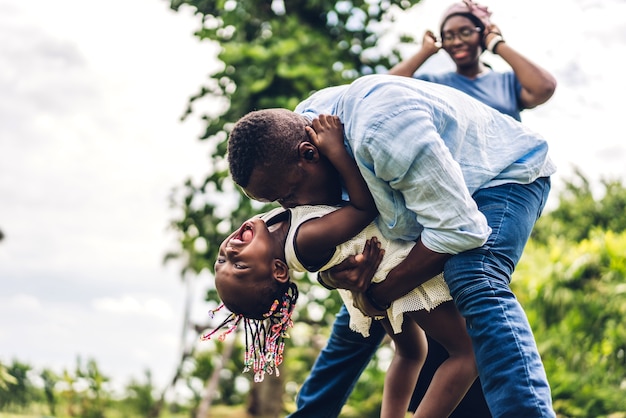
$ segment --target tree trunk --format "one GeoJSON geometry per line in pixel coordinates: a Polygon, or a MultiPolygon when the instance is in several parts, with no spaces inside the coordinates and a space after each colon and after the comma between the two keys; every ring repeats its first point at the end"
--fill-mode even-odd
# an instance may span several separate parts
{"type": "Polygon", "coordinates": [[[282,373],[279,377],[272,375],[266,375],[264,380],[259,383],[254,383],[249,394],[247,412],[251,417],[260,418],[276,418],[280,417],[283,410],[284,386],[284,381],[282,373]]]}
{"type": "Polygon", "coordinates": [[[231,357],[236,340],[235,338],[230,338],[225,346],[221,357],[221,361],[216,366],[209,380],[207,381],[202,399],[196,411],[195,418],[205,418],[209,417],[210,410],[213,398],[218,388],[220,373],[224,366],[231,357]]]}

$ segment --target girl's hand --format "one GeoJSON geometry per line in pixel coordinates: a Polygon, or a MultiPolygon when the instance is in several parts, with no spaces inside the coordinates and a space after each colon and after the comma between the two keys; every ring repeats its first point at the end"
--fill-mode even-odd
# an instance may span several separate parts
{"type": "Polygon", "coordinates": [[[365,315],[370,317],[385,316],[387,311],[380,311],[373,307],[364,293],[351,292],[353,299],[353,306],[361,311],[365,315]]]}
{"type": "Polygon", "coordinates": [[[339,118],[333,115],[320,115],[312,121],[312,125],[305,128],[312,143],[317,147],[320,152],[332,161],[334,156],[340,155],[345,152],[343,141],[343,126],[339,118]]]}

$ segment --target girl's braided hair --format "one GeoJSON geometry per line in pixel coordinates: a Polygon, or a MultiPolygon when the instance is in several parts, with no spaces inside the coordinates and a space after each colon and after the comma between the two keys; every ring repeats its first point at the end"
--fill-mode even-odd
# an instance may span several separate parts
{"type": "MultiPolygon", "coordinates": [[[[239,323],[243,321],[245,340],[244,367],[243,373],[252,370],[254,374],[254,381],[259,382],[263,381],[265,374],[272,374],[275,370],[278,377],[279,373],[278,366],[283,362],[284,344],[284,339],[289,337],[287,330],[293,326],[292,316],[298,297],[298,289],[295,283],[289,281],[283,294],[274,301],[268,312],[264,314],[262,319],[258,319],[231,312],[221,324],[212,331],[202,336],[201,340],[205,341],[210,339],[221,330],[224,330],[218,337],[218,341],[223,341],[227,335],[236,330],[239,323]]],[[[225,306],[223,303],[210,312],[211,317],[225,306]]]]}

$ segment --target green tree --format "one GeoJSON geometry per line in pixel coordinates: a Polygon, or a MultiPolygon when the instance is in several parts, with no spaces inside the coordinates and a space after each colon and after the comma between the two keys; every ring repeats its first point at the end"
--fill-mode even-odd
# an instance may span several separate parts
{"type": "Polygon", "coordinates": [[[76,416],[83,418],[103,418],[105,415],[105,411],[109,403],[109,395],[105,387],[106,382],[110,379],[101,373],[95,359],[89,359],[84,365],[82,359],[78,356],[75,367],[74,373],[64,370],[61,381],[63,387],[61,394],[66,404],[67,410],[67,414],[72,417],[76,416]]]}
{"type": "Polygon", "coordinates": [[[0,409],[6,410],[10,408],[17,409],[24,409],[35,399],[35,390],[28,376],[31,366],[14,359],[9,366],[4,366],[0,364],[0,409]]]}
{"type": "Polygon", "coordinates": [[[154,396],[155,388],[150,370],[146,370],[144,373],[144,381],[142,382],[138,381],[133,378],[126,387],[126,403],[131,405],[135,411],[139,413],[141,416],[148,417],[153,412],[155,407],[156,407],[157,401],[154,396]]]}
{"type": "Polygon", "coordinates": [[[56,390],[56,385],[59,380],[58,376],[52,371],[48,369],[44,369],[40,374],[44,384],[44,394],[51,416],[56,416],[56,406],[58,402],[56,390]]]}
{"type": "Polygon", "coordinates": [[[75,387],[76,382],[77,380],[75,376],[66,369],[65,369],[61,376],[61,388],[60,392],[61,398],[65,404],[66,414],[71,417],[78,416],[79,410],[78,411],[79,405],[79,394],[75,387]]]}
{"type": "MultiPolygon", "coordinates": [[[[347,83],[361,75],[379,72],[398,60],[397,51],[376,51],[381,25],[390,22],[391,10],[406,10],[419,0],[365,0],[345,1],[317,0],[302,1],[288,0],[261,1],[252,0],[170,0],[171,7],[176,10],[184,5],[190,6],[203,17],[203,25],[195,34],[200,40],[216,42],[219,47],[218,60],[223,64],[191,98],[183,119],[192,114],[199,100],[212,100],[211,111],[201,115],[207,125],[201,138],[212,145],[207,177],[199,185],[190,180],[172,194],[172,203],[183,215],[171,225],[179,234],[179,249],[166,255],[166,260],[175,258],[184,260],[182,276],[188,280],[189,275],[212,270],[218,247],[228,232],[255,213],[266,210],[267,206],[256,204],[241,194],[229,179],[225,158],[227,136],[234,122],[250,111],[263,108],[278,107],[293,109],[298,102],[314,91],[332,85],[347,83]]],[[[312,293],[308,300],[305,296],[299,305],[309,307],[299,311],[298,321],[307,324],[313,305],[329,310],[321,315],[324,320],[331,319],[339,305],[336,293],[330,298],[312,293]]],[[[309,350],[312,334],[310,329],[300,350],[289,348],[287,359],[295,354],[299,383],[310,369],[317,352],[309,350]]],[[[253,384],[251,398],[264,399],[254,394],[262,386],[253,384]]],[[[216,301],[216,294],[211,288],[206,296],[209,301],[216,301]]],[[[282,396],[273,396],[279,403],[282,396]]]]}
{"type": "Polygon", "coordinates": [[[12,375],[10,374],[8,368],[1,361],[0,363],[0,390],[4,391],[8,391],[9,390],[9,386],[12,385],[16,384],[17,382],[16,378],[12,375]]]}
{"type": "Polygon", "coordinates": [[[533,240],[546,244],[551,237],[561,237],[569,241],[577,242],[590,237],[593,230],[598,229],[619,232],[626,230],[626,189],[620,179],[600,179],[600,190],[595,190],[591,182],[580,169],[575,169],[574,177],[570,179],[565,179],[563,189],[559,195],[558,206],[552,211],[544,215],[538,222],[533,232],[533,240]]]}
{"type": "Polygon", "coordinates": [[[569,417],[626,417],[626,330],[624,319],[626,312],[626,218],[624,210],[626,203],[626,189],[620,180],[600,181],[604,189],[594,194],[589,180],[578,170],[575,178],[566,181],[557,207],[542,217],[516,271],[512,286],[523,305],[531,322],[553,391],[554,405],[558,412],[569,417]]]}
{"type": "Polygon", "coordinates": [[[553,391],[554,404],[557,411],[567,417],[626,417],[626,328],[624,321],[626,313],[626,232],[618,233],[596,230],[590,237],[579,242],[574,242],[563,239],[553,239],[546,245],[531,242],[527,247],[512,284],[526,311],[534,331],[535,335],[553,391]]]}

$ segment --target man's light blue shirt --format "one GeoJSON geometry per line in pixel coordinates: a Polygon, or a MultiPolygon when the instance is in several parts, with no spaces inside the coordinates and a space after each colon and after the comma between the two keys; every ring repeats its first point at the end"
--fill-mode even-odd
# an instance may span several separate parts
{"type": "Polygon", "coordinates": [[[296,107],[295,112],[312,119],[321,114],[335,114],[343,121],[346,146],[355,159],[375,199],[380,215],[378,219],[379,227],[388,239],[416,240],[419,236],[426,247],[435,252],[454,254],[483,245],[491,231],[471,196],[476,190],[508,183],[526,184],[555,173],[555,167],[548,156],[548,144],[543,138],[512,118],[497,111],[453,88],[406,77],[387,75],[370,75],[358,79],[349,85],[326,88],[317,92],[296,107]]]}

